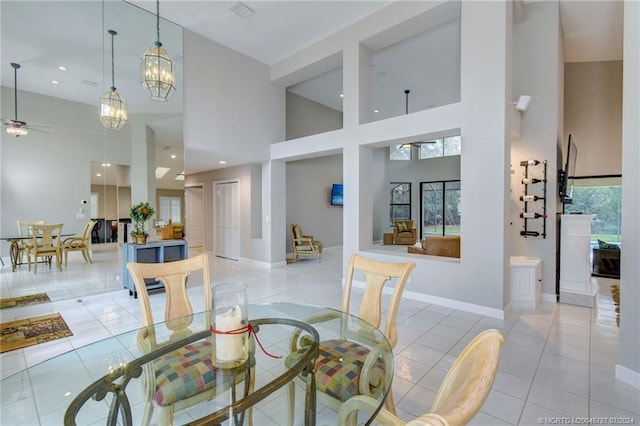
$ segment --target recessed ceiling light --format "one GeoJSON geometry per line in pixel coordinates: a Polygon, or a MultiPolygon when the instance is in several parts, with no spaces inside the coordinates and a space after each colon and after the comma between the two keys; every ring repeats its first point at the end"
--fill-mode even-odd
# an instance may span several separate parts
{"type": "Polygon", "coordinates": [[[102,166],[105,167],[111,167],[111,164],[109,163],[103,163],[102,166]]]}
{"type": "Polygon", "coordinates": [[[375,109],[377,110],[374,110],[374,113],[379,113],[379,110],[375,109]]]}
{"type": "Polygon", "coordinates": [[[61,65],[57,67],[59,68],[58,69],[61,71],[68,71],[68,70],[65,66],[61,65]]]}
{"type": "Polygon", "coordinates": [[[172,159],[175,159],[176,157],[175,153],[174,155],[173,153],[171,156],[172,159]]]}
{"type": "Polygon", "coordinates": [[[58,85],[59,83],[59,81],[55,80],[51,80],[51,83],[55,85],[58,85]]]}
{"type": "Polygon", "coordinates": [[[180,181],[184,181],[185,179],[184,174],[178,174],[175,178],[175,180],[180,181]]]}
{"type": "Polygon", "coordinates": [[[170,168],[164,167],[157,167],[155,172],[156,178],[157,179],[161,179],[168,171],[169,173],[170,168]]]}
{"type": "Polygon", "coordinates": [[[222,160],[221,161],[220,159],[219,164],[226,164],[226,161],[222,160]]]}
{"type": "Polygon", "coordinates": [[[342,98],[345,96],[341,93],[339,96],[342,98]]]}

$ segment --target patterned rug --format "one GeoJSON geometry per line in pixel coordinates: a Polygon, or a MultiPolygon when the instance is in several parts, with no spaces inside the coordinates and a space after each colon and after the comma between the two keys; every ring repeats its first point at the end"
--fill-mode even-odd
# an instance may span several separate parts
{"type": "Polygon", "coordinates": [[[0,299],[0,309],[10,308],[22,306],[29,305],[44,303],[51,301],[46,293],[40,293],[36,294],[10,298],[4,298],[0,299]]]}
{"type": "Polygon", "coordinates": [[[74,335],[73,334],[59,313],[29,318],[0,324],[0,353],[22,348],[74,335]]]}

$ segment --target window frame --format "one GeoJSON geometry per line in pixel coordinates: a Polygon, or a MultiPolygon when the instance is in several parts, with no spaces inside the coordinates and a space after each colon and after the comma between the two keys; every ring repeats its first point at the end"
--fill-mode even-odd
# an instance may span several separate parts
{"type": "Polygon", "coordinates": [[[406,219],[395,218],[392,214],[394,206],[408,206],[408,218],[405,220],[412,220],[412,182],[389,182],[389,225],[393,228],[394,220],[404,220],[406,219]],[[408,203],[394,203],[393,196],[393,190],[395,184],[395,187],[402,185],[408,185],[408,190],[406,191],[408,194],[408,203]]]}
{"type": "MultiPolygon", "coordinates": [[[[432,233],[425,235],[424,213],[424,189],[425,185],[434,184],[441,184],[442,200],[441,204],[440,217],[446,219],[446,208],[447,204],[445,201],[447,198],[447,190],[461,192],[461,179],[453,179],[449,180],[442,180],[426,181],[420,182],[420,239],[426,238],[430,235],[452,236],[456,235],[460,235],[460,232],[456,233],[447,233],[447,228],[443,219],[442,232],[438,234],[432,233]],[[457,183],[458,188],[453,189],[447,188],[447,184],[451,184],[453,183],[457,183]]],[[[461,226],[461,213],[458,209],[459,217],[457,226],[461,226]]]]}

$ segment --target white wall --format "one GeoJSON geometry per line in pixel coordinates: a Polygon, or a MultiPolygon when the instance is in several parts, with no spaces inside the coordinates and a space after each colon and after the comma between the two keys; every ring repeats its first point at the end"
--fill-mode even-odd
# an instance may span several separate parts
{"type": "Polygon", "coordinates": [[[616,376],[640,389],[640,308],[640,261],[640,192],[638,188],[640,180],[640,124],[638,118],[640,114],[640,102],[638,96],[640,89],[640,2],[626,1],[624,21],[623,122],[623,158],[622,162],[623,172],[622,236],[621,271],[620,341],[619,354],[619,364],[616,368],[616,376]]]}
{"type": "MultiPolygon", "coordinates": [[[[579,176],[587,176],[621,174],[622,170],[622,61],[570,63],[565,65],[565,99],[564,110],[565,142],[570,132],[578,150],[575,174],[579,176]]],[[[563,143],[563,158],[566,158],[566,143],[563,143]]]]}
{"type": "MultiPolygon", "coordinates": [[[[296,223],[301,225],[305,234],[313,235],[315,239],[322,241],[324,247],[343,246],[343,207],[330,206],[330,198],[332,183],[343,183],[342,172],[342,154],[311,159],[293,161],[286,163],[286,216],[287,224],[296,223]]],[[[286,231],[287,252],[291,253],[292,249],[288,225],[286,231]]]]}
{"type": "Polygon", "coordinates": [[[333,109],[290,92],[286,93],[286,139],[288,140],[325,132],[342,128],[342,112],[333,109]]]}
{"type": "MultiPolygon", "coordinates": [[[[509,221],[509,236],[512,247],[511,255],[539,257],[543,264],[543,291],[549,300],[555,300],[556,272],[556,212],[562,211],[557,194],[557,166],[556,161],[559,141],[557,135],[560,126],[558,112],[562,107],[559,103],[560,82],[558,76],[562,63],[557,51],[561,50],[559,6],[557,2],[536,2],[523,5],[521,20],[513,26],[513,101],[521,95],[529,95],[533,97],[528,110],[523,113],[513,112],[520,115],[520,137],[512,140],[510,160],[512,170],[509,221]],[[524,222],[519,216],[525,204],[518,199],[524,192],[524,187],[521,183],[525,168],[520,166],[520,161],[529,159],[547,160],[547,204],[546,238],[520,236],[524,222]]],[[[529,230],[542,232],[541,220],[530,220],[528,226],[529,230]]],[[[529,194],[543,195],[541,184],[529,187],[529,194]]],[[[542,166],[529,168],[534,177],[543,178],[542,166]]],[[[542,213],[541,203],[537,202],[533,210],[542,213]]]]}

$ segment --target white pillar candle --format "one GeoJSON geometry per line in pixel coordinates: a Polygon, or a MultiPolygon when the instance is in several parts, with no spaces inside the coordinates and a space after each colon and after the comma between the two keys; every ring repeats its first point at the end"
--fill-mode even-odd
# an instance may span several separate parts
{"type": "MultiPolygon", "coordinates": [[[[223,361],[231,361],[243,358],[243,339],[244,333],[239,334],[216,334],[216,359],[223,361]]],[[[222,332],[238,330],[242,328],[242,313],[240,307],[237,305],[225,312],[216,315],[215,322],[215,327],[217,331],[222,332]]]]}

